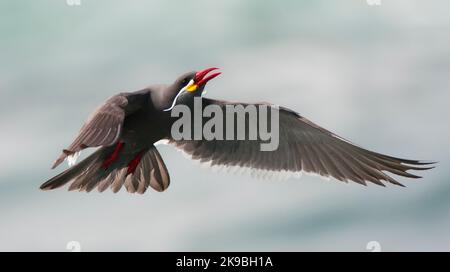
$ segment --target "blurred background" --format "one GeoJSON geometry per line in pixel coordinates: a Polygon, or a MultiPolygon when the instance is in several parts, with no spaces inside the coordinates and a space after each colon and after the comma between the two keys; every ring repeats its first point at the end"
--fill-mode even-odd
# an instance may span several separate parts
{"type": "Polygon", "coordinates": [[[79,0],[67,0],[15,1],[0,1],[0,251],[66,251],[68,241],[78,241],[84,251],[365,251],[368,242],[377,240],[383,251],[450,251],[450,221],[449,118],[450,32],[449,1],[390,0],[316,1],[287,0],[283,1],[133,1],[79,0]],[[268,101],[294,109],[311,120],[364,147],[399,157],[440,161],[436,169],[422,173],[425,178],[418,180],[398,179],[408,187],[344,184],[309,176],[283,181],[260,181],[245,175],[218,174],[198,166],[170,146],[158,146],[171,175],[171,186],[163,194],[149,190],[143,195],[128,194],[124,191],[86,194],[61,190],[42,192],[38,188],[40,184],[66,167],[51,171],[50,166],[65,146],[69,144],[91,111],[108,97],[122,91],[133,91],[155,83],[168,83],[185,71],[202,69],[210,66],[219,66],[223,74],[208,85],[208,97],[251,102],[268,101]]]}

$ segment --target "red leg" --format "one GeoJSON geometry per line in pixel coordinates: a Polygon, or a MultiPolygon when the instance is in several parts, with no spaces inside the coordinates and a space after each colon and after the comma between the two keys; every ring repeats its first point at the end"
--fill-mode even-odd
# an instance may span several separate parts
{"type": "Polygon", "coordinates": [[[116,159],[119,153],[122,148],[124,143],[122,142],[118,142],[112,154],[103,162],[102,167],[106,170],[116,159]]]}
{"type": "Polygon", "coordinates": [[[129,162],[127,171],[127,175],[130,174],[134,173],[134,172],[139,164],[143,155],[145,152],[145,150],[142,150],[136,155],[134,159],[129,162]]]}

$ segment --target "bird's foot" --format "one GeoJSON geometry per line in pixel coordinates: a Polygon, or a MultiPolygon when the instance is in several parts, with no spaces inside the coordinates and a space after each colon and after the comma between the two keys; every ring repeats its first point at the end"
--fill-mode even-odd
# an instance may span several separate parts
{"type": "Polygon", "coordinates": [[[146,150],[141,150],[134,158],[134,159],[129,162],[127,171],[127,175],[132,174],[133,174],[140,162],[142,157],[146,150]]]}
{"type": "Polygon", "coordinates": [[[103,162],[102,167],[106,170],[116,159],[119,153],[122,148],[124,143],[122,142],[118,142],[114,150],[110,156],[103,162]]]}

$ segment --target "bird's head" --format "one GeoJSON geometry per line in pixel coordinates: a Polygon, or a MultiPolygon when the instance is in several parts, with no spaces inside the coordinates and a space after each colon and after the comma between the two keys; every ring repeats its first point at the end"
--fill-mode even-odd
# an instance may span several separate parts
{"type": "Polygon", "coordinates": [[[200,71],[191,72],[184,74],[177,79],[176,82],[180,88],[180,90],[190,93],[196,96],[200,95],[203,93],[206,83],[210,80],[216,77],[222,73],[218,72],[207,75],[212,71],[219,69],[215,67],[211,67],[200,71]]]}
{"type": "Polygon", "coordinates": [[[194,71],[186,73],[177,78],[173,84],[176,94],[173,98],[173,100],[170,107],[164,110],[166,111],[170,110],[179,102],[183,103],[183,102],[197,96],[201,96],[204,92],[205,86],[207,82],[221,74],[220,72],[209,74],[210,72],[219,69],[215,67],[211,67],[200,71],[194,71]]]}

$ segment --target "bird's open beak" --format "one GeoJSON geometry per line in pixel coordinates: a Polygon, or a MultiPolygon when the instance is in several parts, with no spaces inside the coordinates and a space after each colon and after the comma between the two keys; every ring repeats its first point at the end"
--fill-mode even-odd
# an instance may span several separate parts
{"type": "Polygon", "coordinates": [[[196,91],[198,87],[200,87],[204,85],[210,80],[216,77],[221,74],[220,72],[214,73],[207,76],[206,75],[211,71],[219,69],[220,68],[215,67],[211,67],[198,72],[197,72],[193,80],[193,83],[187,87],[187,90],[190,92],[196,91]]]}

